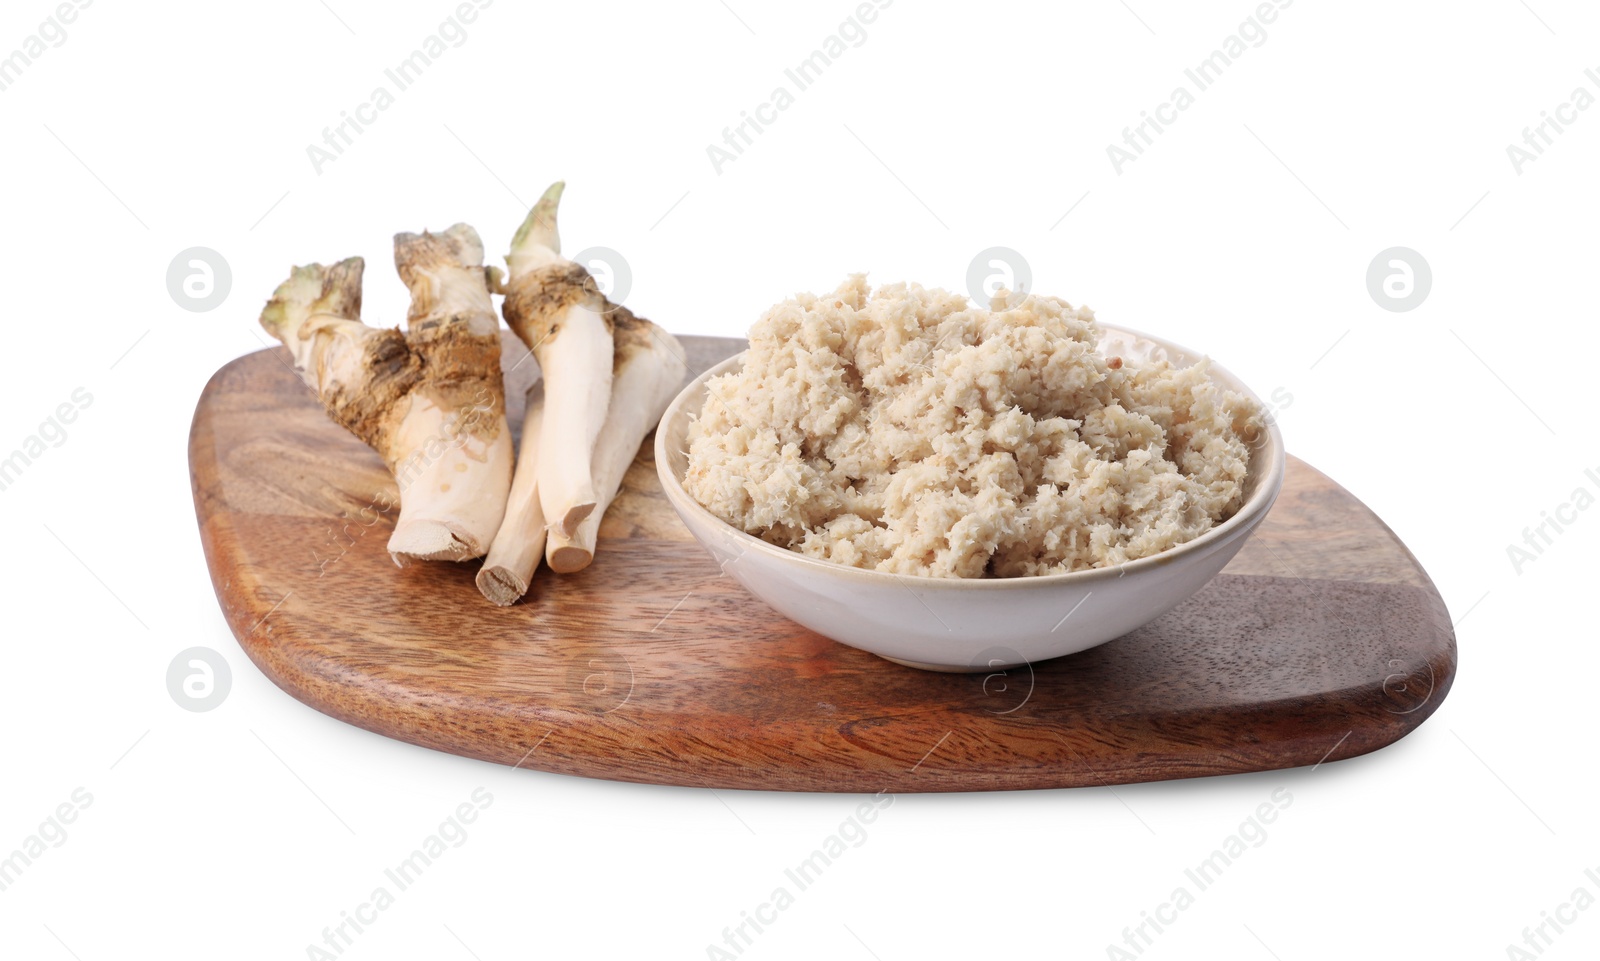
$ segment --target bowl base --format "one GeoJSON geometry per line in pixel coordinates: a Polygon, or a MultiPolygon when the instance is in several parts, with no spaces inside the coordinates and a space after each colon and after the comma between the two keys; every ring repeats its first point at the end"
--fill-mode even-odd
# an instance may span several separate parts
{"type": "Polygon", "coordinates": [[[957,673],[970,674],[988,672],[1001,672],[1026,666],[1026,662],[1021,662],[1014,664],[998,664],[979,666],[962,666],[935,664],[892,657],[886,655],[876,654],[880,658],[904,666],[921,670],[945,673],[957,673]]]}

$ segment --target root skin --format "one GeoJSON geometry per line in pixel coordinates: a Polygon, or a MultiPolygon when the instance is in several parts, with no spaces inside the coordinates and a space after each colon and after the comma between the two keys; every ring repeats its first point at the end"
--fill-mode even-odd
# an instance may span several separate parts
{"type": "Polygon", "coordinates": [[[509,327],[529,346],[540,364],[545,387],[546,421],[538,453],[538,494],[550,531],[570,537],[596,509],[598,499],[590,471],[596,440],[606,420],[614,362],[613,313],[619,309],[603,296],[586,268],[558,256],[557,209],[562,184],[552,186],[528,216],[515,238],[507,260],[511,273],[502,310],[509,327]]]}
{"type": "Polygon", "coordinates": [[[612,391],[608,416],[596,442],[590,468],[597,499],[594,511],[568,532],[551,527],[545,557],[551,569],[561,574],[581,570],[591,562],[597,547],[598,529],[642,443],[657,424],[688,371],[683,348],[669,333],[647,320],[621,310],[614,326],[615,354],[612,391]]]}
{"type": "Polygon", "coordinates": [[[481,593],[493,603],[504,607],[514,603],[527,591],[545,550],[546,528],[537,488],[538,482],[537,461],[544,416],[542,385],[536,384],[529,394],[519,458],[504,516],[476,580],[481,593]]]}

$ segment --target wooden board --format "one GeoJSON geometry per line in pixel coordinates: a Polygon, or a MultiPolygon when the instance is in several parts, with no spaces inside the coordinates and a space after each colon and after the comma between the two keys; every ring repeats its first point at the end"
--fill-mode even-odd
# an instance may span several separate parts
{"type": "MultiPolygon", "coordinates": [[[[1301,766],[1363,754],[1394,742],[1429,717],[1446,695],[1456,669],[1455,641],[1445,606],[1414,558],[1378,518],[1329,478],[1291,457],[1283,493],[1268,519],[1229,567],[1195,597],[1145,628],[1091,651],[999,675],[950,675],[908,669],[827,640],[778,616],[725,575],[683,528],[660,493],[647,440],[602,528],[600,552],[589,570],[561,577],[541,568],[527,600],[512,609],[491,607],[473,586],[476,563],[393,566],[384,549],[393,519],[371,505],[393,502],[394,486],[376,455],[327,419],[277,349],[241,357],[216,373],[199,400],[189,443],[193,488],[202,539],[218,599],[244,651],[267,676],[297,699],[337,719],[425,747],[527,768],[608,779],[710,787],[865,792],[962,791],[1099,785],[1301,766]]],[[[740,340],[684,338],[697,371],[742,348],[740,340]]],[[[513,420],[534,366],[508,337],[513,420]]]]}

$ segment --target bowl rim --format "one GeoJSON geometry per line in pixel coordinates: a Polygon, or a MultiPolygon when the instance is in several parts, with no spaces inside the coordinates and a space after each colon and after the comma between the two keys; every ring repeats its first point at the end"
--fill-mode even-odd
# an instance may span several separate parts
{"type": "MultiPolygon", "coordinates": [[[[1262,482],[1233,515],[1196,538],[1163,551],[1108,568],[1016,577],[948,578],[859,568],[809,556],[775,545],[723,521],[688,494],[670,467],[666,449],[667,425],[680,413],[689,397],[713,377],[728,373],[742,364],[749,347],[707,369],[681,389],[658,421],[653,446],[657,474],[667,498],[680,513],[687,511],[729,533],[746,545],[782,563],[798,564],[820,573],[858,579],[865,583],[898,583],[954,590],[1014,590],[1035,587],[1087,585],[1169,565],[1250,532],[1269,512],[1281,491],[1286,471],[1286,449],[1275,417],[1266,417],[1268,443],[1252,460],[1267,457],[1262,482]]],[[[1202,357],[1210,362],[1210,375],[1220,374],[1229,387],[1247,395],[1266,411],[1267,405],[1240,378],[1205,354],[1136,329],[1095,321],[1100,330],[1126,335],[1189,357],[1202,357]]]]}

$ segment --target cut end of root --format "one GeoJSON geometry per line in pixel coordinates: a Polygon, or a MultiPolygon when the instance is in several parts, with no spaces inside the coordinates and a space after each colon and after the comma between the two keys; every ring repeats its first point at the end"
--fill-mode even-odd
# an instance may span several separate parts
{"type": "Polygon", "coordinates": [[[429,520],[405,520],[398,524],[386,546],[398,566],[406,566],[410,561],[421,560],[463,561],[481,556],[485,551],[460,533],[454,526],[444,522],[429,520]]]}
{"type": "Polygon", "coordinates": [[[504,567],[484,567],[476,577],[476,584],[485,598],[498,606],[506,607],[514,604],[527,592],[528,584],[520,579],[510,570],[504,567]]]}
{"type": "Polygon", "coordinates": [[[469,224],[459,223],[445,231],[436,233],[425,230],[420,234],[405,232],[394,234],[394,257],[397,270],[406,286],[413,288],[425,278],[435,277],[442,271],[449,268],[482,268],[484,257],[482,242],[475,230],[469,224]]]}
{"type": "Polygon", "coordinates": [[[597,505],[594,501],[572,505],[557,523],[550,525],[550,529],[562,537],[570,539],[574,537],[580,524],[593,512],[597,505]]]}
{"type": "Polygon", "coordinates": [[[572,543],[553,547],[547,553],[546,560],[550,568],[558,574],[576,573],[589,566],[593,559],[593,552],[572,543]]]}

